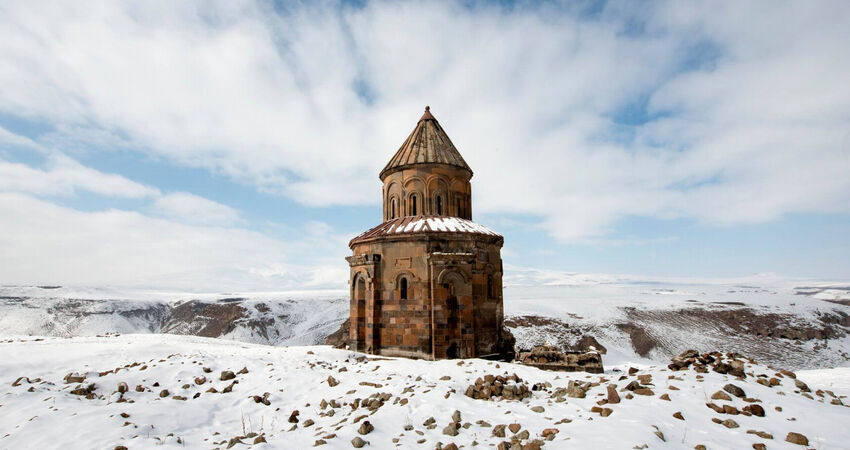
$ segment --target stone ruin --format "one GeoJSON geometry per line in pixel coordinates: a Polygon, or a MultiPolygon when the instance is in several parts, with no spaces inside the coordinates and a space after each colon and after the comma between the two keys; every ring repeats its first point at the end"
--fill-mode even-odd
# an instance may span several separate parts
{"type": "Polygon", "coordinates": [[[576,351],[563,351],[552,345],[545,344],[535,347],[530,351],[519,352],[517,360],[523,364],[539,368],[545,370],[571,372],[583,371],[596,374],[604,372],[601,355],[595,351],[582,352],[576,351]]]}

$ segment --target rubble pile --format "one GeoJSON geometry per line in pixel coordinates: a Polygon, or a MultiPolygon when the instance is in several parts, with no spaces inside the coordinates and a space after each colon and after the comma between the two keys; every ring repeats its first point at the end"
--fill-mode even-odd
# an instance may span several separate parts
{"type": "Polygon", "coordinates": [[[562,351],[558,348],[554,346],[544,344],[533,348],[530,352],[520,352],[518,359],[520,363],[546,370],[571,372],[582,371],[590,373],[603,373],[602,359],[599,353],[595,351],[586,352],[562,351]]]}
{"type": "Polygon", "coordinates": [[[515,374],[505,376],[501,375],[488,375],[476,379],[475,383],[467,387],[465,394],[468,397],[475,399],[491,400],[492,398],[510,400],[521,400],[532,395],[531,391],[523,380],[515,374]]]}

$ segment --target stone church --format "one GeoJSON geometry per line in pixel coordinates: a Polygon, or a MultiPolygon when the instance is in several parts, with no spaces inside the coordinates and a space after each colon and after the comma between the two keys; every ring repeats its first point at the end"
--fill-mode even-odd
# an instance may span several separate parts
{"type": "Polygon", "coordinates": [[[379,175],[383,185],[383,223],[355,237],[349,245],[354,254],[346,258],[350,266],[350,349],[374,354],[431,359],[493,357],[503,352],[505,340],[503,333],[502,264],[500,253],[504,238],[487,227],[472,222],[471,179],[474,174],[427,106],[417,125],[379,175]]]}

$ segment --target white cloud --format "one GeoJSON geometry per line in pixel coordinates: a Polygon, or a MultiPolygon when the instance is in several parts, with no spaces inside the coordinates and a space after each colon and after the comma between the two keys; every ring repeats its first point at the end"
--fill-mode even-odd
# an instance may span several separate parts
{"type": "Polygon", "coordinates": [[[155,214],[186,223],[225,226],[236,224],[242,221],[237,211],[230,207],[193,194],[182,192],[178,192],[159,196],[154,202],[151,208],[155,214]]]}
{"type": "Polygon", "coordinates": [[[22,2],[0,6],[0,112],[51,122],[86,135],[124,136],[133,145],[182,164],[206,167],[307,204],[377,204],[376,173],[401,143],[428,102],[474,170],[475,206],[479,213],[535,213],[554,236],[566,241],[601,236],[625,216],[688,217],[715,224],[758,223],[796,212],[850,212],[850,58],[845,48],[850,39],[850,5],[846,2],[693,3],[661,2],[649,6],[611,5],[591,18],[548,3],[528,9],[481,5],[469,8],[447,3],[371,3],[363,8],[334,8],[308,3],[289,7],[282,17],[253,2],[110,2],[58,3],[22,2]],[[644,102],[653,120],[635,127],[614,122],[624,109],[644,102]],[[689,61],[696,62],[689,71],[680,70],[689,61]]]}
{"type": "Polygon", "coordinates": [[[25,164],[8,162],[0,159],[0,191],[12,191],[29,193],[37,195],[52,195],[67,196],[74,195],[80,191],[86,191],[111,197],[134,198],[141,198],[159,195],[159,190],[136,182],[119,175],[104,173],[82,165],[76,161],[60,153],[53,153],[48,156],[45,169],[37,169],[25,164]]]}
{"type": "Polygon", "coordinates": [[[149,217],[133,212],[114,210],[99,212],[82,212],[60,206],[22,194],[0,193],[0,264],[0,280],[7,283],[36,284],[155,286],[194,290],[237,289],[276,289],[339,286],[347,280],[347,268],[343,263],[329,269],[319,265],[303,267],[300,260],[292,265],[288,243],[245,229],[190,225],[149,217]]]}

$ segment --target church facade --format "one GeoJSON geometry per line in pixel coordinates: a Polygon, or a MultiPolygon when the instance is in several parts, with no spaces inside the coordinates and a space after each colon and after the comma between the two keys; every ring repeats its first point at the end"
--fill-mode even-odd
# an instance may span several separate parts
{"type": "Polygon", "coordinates": [[[472,222],[471,181],[473,173],[427,106],[425,112],[412,132],[379,175],[383,185],[383,223],[352,239],[349,245],[354,254],[346,258],[350,267],[350,315],[349,344],[351,349],[374,354],[431,359],[462,358],[495,356],[501,352],[503,345],[502,261],[500,255],[503,237],[486,227],[472,222]]]}

